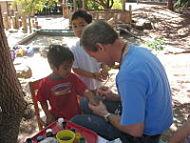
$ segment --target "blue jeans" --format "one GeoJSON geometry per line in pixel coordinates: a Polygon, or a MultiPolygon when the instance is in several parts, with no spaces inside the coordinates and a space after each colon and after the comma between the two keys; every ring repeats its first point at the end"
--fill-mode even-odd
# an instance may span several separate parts
{"type": "MultiPolygon", "coordinates": [[[[88,100],[85,98],[81,98],[80,103],[81,110],[83,114],[81,115],[77,115],[70,120],[73,121],[75,123],[90,129],[94,131],[100,135],[101,136],[109,140],[113,140],[114,139],[119,138],[120,134],[120,131],[107,122],[106,123],[105,119],[99,116],[93,114],[91,110],[89,109],[88,104],[88,100]]],[[[119,109],[117,108],[121,108],[121,103],[119,100],[118,102],[108,101],[104,100],[106,101],[103,101],[107,108],[110,113],[114,113],[118,111],[119,109]]]]}
{"type": "MultiPolygon", "coordinates": [[[[160,135],[153,136],[149,136],[143,135],[143,137],[137,138],[129,135],[120,131],[111,124],[105,121],[105,119],[92,113],[92,112],[88,107],[88,102],[86,98],[82,98],[80,102],[81,109],[83,113],[82,115],[77,115],[71,119],[71,121],[82,126],[90,129],[94,131],[99,135],[108,140],[113,140],[117,138],[119,138],[121,139],[123,143],[158,143],[160,135]]],[[[104,101],[104,103],[106,106],[109,112],[114,114],[120,110],[121,106],[121,102],[109,101],[104,101]]]]}

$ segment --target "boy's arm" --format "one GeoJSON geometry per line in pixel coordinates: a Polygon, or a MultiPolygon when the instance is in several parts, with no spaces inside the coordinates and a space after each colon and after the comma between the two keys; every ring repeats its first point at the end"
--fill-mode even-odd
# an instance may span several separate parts
{"type": "Polygon", "coordinates": [[[49,110],[48,109],[47,99],[48,100],[47,98],[49,94],[48,95],[48,91],[49,87],[47,86],[48,84],[46,78],[42,79],[44,80],[41,80],[37,94],[37,99],[40,103],[43,110],[46,116],[46,124],[48,124],[52,122],[53,118],[53,117],[49,110]]]}
{"type": "Polygon", "coordinates": [[[46,116],[46,124],[50,124],[51,122],[55,121],[55,119],[53,115],[52,115],[48,109],[48,105],[47,102],[40,102],[42,108],[46,116]]]}
{"type": "Polygon", "coordinates": [[[95,79],[99,81],[102,81],[106,79],[107,75],[107,74],[100,72],[102,71],[98,72],[91,72],[87,71],[77,68],[73,68],[74,73],[78,74],[78,75],[90,78],[95,79]]]}
{"type": "Polygon", "coordinates": [[[190,120],[186,120],[188,121],[186,122],[182,125],[183,126],[179,128],[170,139],[169,143],[180,143],[184,141],[186,137],[188,137],[189,134],[190,136],[190,120]]]}
{"type": "Polygon", "coordinates": [[[104,86],[101,87],[97,89],[97,93],[100,97],[101,95],[103,99],[106,99],[112,101],[120,101],[121,99],[122,98],[118,95],[112,92],[109,88],[110,87],[104,86]]]}
{"type": "Polygon", "coordinates": [[[95,73],[90,72],[77,68],[73,68],[74,73],[79,74],[77,75],[84,76],[90,78],[94,78],[95,79],[96,78],[94,74],[95,73]]]}

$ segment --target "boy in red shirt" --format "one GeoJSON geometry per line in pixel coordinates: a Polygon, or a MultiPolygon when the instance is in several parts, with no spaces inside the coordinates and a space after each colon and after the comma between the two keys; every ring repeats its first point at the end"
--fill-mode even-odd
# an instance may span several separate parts
{"type": "Polygon", "coordinates": [[[53,72],[48,76],[43,79],[42,80],[37,94],[37,98],[39,101],[46,116],[46,124],[48,124],[56,120],[57,118],[62,117],[69,120],[71,118],[75,115],[80,114],[80,109],[79,104],[77,99],[77,95],[84,96],[82,95],[86,96],[91,103],[96,104],[94,97],[92,92],[88,90],[84,83],[78,78],[75,74],[71,73],[71,69],[74,59],[74,57],[72,53],[69,49],[59,45],[50,45],[48,54],[47,55],[48,61],[51,68],[53,72]],[[49,101],[50,108],[49,110],[48,105],[47,101],[49,101]]]}

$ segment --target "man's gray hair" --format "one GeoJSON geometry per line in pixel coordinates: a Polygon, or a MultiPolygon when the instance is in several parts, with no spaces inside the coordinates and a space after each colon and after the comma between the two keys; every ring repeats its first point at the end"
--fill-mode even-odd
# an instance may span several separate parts
{"type": "Polygon", "coordinates": [[[116,31],[107,23],[99,20],[92,23],[85,27],[85,28],[82,34],[81,39],[81,45],[86,49],[90,51],[97,51],[96,45],[97,43],[104,44],[112,44],[114,43],[117,38],[118,40],[118,35],[116,31]]]}

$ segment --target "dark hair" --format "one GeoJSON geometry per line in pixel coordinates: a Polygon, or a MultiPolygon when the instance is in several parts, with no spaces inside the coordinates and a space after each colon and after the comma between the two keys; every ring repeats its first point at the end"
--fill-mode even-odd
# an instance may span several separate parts
{"type": "Polygon", "coordinates": [[[76,19],[81,18],[83,18],[88,24],[92,22],[92,17],[87,11],[83,10],[77,10],[79,11],[75,11],[72,15],[71,20],[71,22],[76,19]]]}
{"type": "Polygon", "coordinates": [[[49,50],[47,54],[47,58],[50,65],[51,67],[51,65],[56,67],[57,68],[66,61],[71,62],[75,61],[74,60],[74,56],[72,52],[71,52],[69,48],[59,45],[50,45],[49,48],[49,50]]]}

